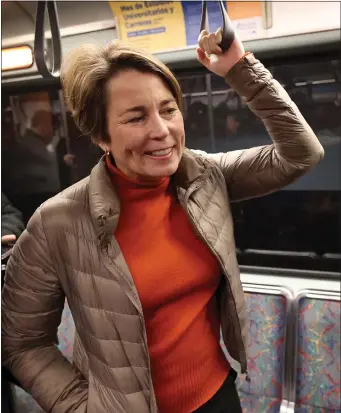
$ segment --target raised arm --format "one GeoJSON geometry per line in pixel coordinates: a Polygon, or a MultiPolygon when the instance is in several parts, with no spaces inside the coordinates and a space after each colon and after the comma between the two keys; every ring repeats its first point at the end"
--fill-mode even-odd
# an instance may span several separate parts
{"type": "Polygon", "coordinates": [[[2,297],[2,343],[3,349],[2,362],[20,383],[24,389],[32,395],[46,412],[57,413],[64,413],[68,412],[85,413],[87,402],[87,383],[57,348],[56,344],[57,330],[60,323],[64,302],[64,296],[56,274],[47,239],[45,235],[40,212],[36,211],[14,249],[13,254],[8,263],[2,297]]]}
{"type": "Polygon", "coordinates": [[[218,56],[213,65],[204,60],[206,66],[216,73],[224,76],[227,83],[244,99],[248,106],[263,122],[273,142],[269,145],[225,153],[213,154],[203,154],[219,165],[225,177],[231,200],[241,200],[264,195],[280,189],[294,181],[307,172],[323,158],[324,150],[318,139],[282,86],[274,79],[269,71],[251,54],[245,54],[240,42],[237,38],[233,47],[238,50],[239,54],[234,50],[230,50],[223,54],[218,56]],[[224,67],[228,69],[226,74],[224,67]]]}

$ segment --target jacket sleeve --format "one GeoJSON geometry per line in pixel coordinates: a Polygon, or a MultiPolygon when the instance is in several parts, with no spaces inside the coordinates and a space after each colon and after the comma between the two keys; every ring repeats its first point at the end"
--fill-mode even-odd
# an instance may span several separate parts
{"type": "Polygon", "coordinates": [[[224,174],[231,199],[235,201],[261,196],[280,189],[294,181],[307,172],[323,158],[324,150],[315,134],[303,117],[295,104],[281,85],[273,78],[271,74],[252,54],[247,54],[228,73],[225,80],[245,101],[254,114],[261,119],[271,138],[273,143],[265,146],[261,146],[248,149],[216,154],[205,154],[203,155],[218,164],[224,174]]]}
{"type": "Polygon", "coordinates": [[[57,348],[57,330],[60,323],[64,302],[64,295],[55,270],[39,209],[30,220],[26,229],[15,246],[11,257],[8,263],[2,295],[2,343],[3,349],[2,362],[19,382],[24,389],[30,393],[46,412],[57,413],[75,412],[80,413],[86,413],[88,385],[82,376],[68,361],[57,348]]]}
{"type": "Polygon", "coordinates": [[[5,195],[5,194],[1,193],[1,235],[7,235],[14,234],[18,238],[24,229],[24,225],[21,212],[13,206],[5,195]]]}

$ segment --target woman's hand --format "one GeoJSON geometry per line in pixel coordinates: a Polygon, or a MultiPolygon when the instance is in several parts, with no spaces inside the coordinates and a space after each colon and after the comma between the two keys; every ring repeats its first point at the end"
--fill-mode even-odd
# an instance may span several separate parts
{"type": "Polygon", "coordinates": [[[199,46],[197,49],[198,60],[210,71],[220,76],[225,77],[228,71],[246,54],[242,43],[236,35],[234,40],[230,47],[226,52],[222,52],[221,48],[217,45],[222,41],[222,29],[218,29],[216,33],[209,33],[205,30],[200,33],[198,41],[199,46]]]}

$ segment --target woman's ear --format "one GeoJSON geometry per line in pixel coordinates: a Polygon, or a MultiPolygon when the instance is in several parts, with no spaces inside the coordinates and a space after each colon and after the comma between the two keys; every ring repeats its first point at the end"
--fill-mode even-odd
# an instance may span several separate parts
{"type": "Polygon", "coordinates": [[[110,146],[106,143],[102,142],[98,142],[98,141],[96,142],[99,147],[106,153],[106,152],[110,152],[110,146]]]}

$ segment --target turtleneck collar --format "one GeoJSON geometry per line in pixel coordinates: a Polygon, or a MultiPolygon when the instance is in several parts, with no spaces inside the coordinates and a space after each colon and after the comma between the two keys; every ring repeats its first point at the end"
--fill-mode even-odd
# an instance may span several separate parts
{"type": "Polygon", "coordinates": [[[136,199],[155,195],[160,194],[166,191],[169,185],[170,181],[170,177],[165,177],[158,180],[154,182],[143,182],[129,177],[116,167],[113,159],[110,155],[106,155],[106,165],[111,177],[111,179],[120,196],[121,201],[127,199],[136,199]]]}

